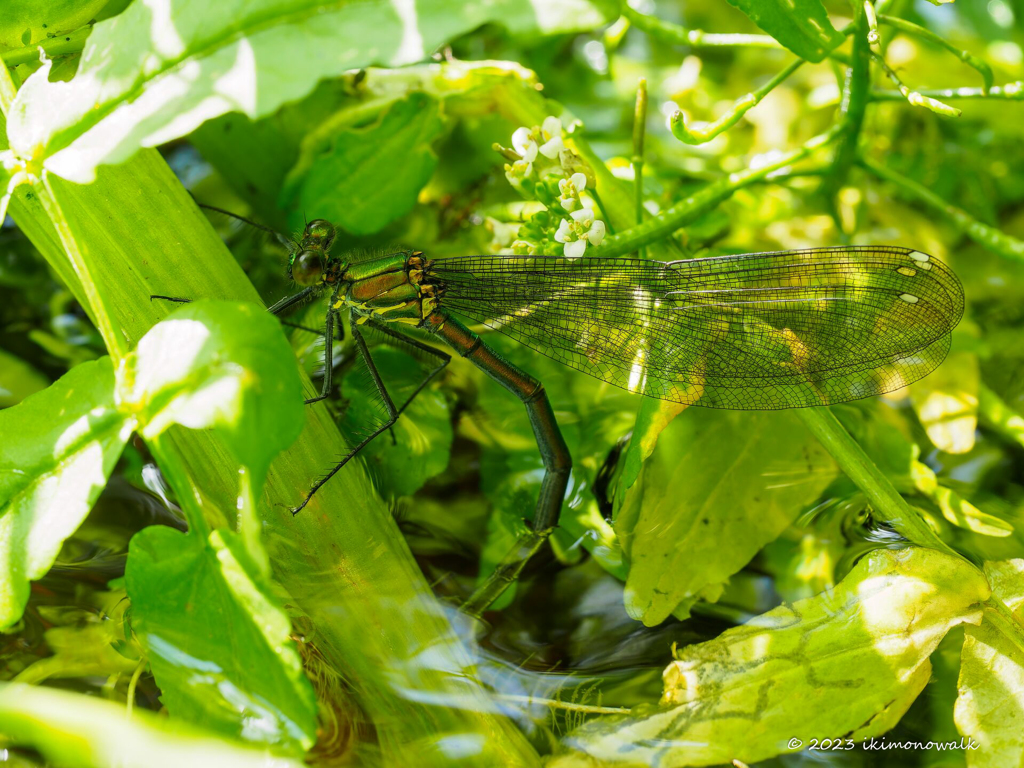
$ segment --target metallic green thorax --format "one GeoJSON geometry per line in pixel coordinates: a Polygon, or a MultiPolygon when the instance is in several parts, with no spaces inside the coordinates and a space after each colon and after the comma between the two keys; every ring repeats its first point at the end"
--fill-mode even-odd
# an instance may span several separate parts
{"type": "Polygon", "coordinates": [[[379,258],[326,270],[323,277],[324,284],[336,284],[331,304],[333,310],[339,310],[347,305],[363,318],[375,317],[386,322],[400,322],[419,325],[436,309],[440,291],[428,274],[430,264],[419,251],[402,251],[379,258]]]}

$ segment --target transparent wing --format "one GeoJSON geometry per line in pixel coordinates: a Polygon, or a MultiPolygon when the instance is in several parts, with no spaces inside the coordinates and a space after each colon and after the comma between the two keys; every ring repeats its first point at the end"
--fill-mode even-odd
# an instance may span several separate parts
{"type": "Polygon", "coordinates": [[[567,365],[619,387],[661,399],[705,407],[767,410],[838,403],[893,391],[930,373],[948,352],[950,332],[962,316],[964,301],[961,283],[943,263],[906,248],[866,246],[832,248],[725,256],[666,263],[633,259],[575,259],[504,256],[475,256],[437,260],[431,272],[443,288],[441,306],[503,333],[567,365]]]}

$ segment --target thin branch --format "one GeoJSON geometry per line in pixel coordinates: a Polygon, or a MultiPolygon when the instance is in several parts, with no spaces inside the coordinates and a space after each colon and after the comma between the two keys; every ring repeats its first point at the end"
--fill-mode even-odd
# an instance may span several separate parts
{"type": "Polygon", "coordinates": [[[709,123],[698,123],[687,127],[683,112],[678,110],[670,117],[670,128],[673,135],[679,140],[691,145],[698,145],[709,141],[737,123],[745,113],[758,104],[770,92],[796,71],[806,60],[798,59],[780,72],[761,88],[738,99],[730,110],[717,120],[709,123]]]}
{"type": "MultiPolygon", "coordinates": [[[[646,79],[640,78],[638,85],[635,105],[633,131],[633,155],[631,159],[634,173],[635,202],[636,206],[636,225],[642,224],[644,217],[644,202],[643,179],[644,151],[645,135],[648,105],[648,99],[646,79]]],[[[639,254],[641,258],[646,258],[645,248],[641,248],[639,254]]]]}
{"type": "Polygon", "coordinates": [[[912,197],[939,211],[958,230],[980,244],[1007,258],[1024,262],[1024,242],[978,220],[963,210],[950,204],[923,185],[892,170],[885,165],[867,157],[860,157],[859,161],[860,165],[878,177],[893,183],[912,197]]]}
{"type": "Polygon", "coordinates": [[[913,106],[923,107],[937,114],[950,117],[958,117],[962,114],[962,110],[948,105],[941,101],[924,95],[917,91],[912,90],[902,82],[896,73],[885,61],[881,56],[874,54],[875,59],[894,83],[907,102],[913,106]]]}
{"type": "Polygon", "coordinates": [[[933,32],[915,23],[896,17],[882,14],[878,16],[878,21],[899,31],[927,41],[946,49],[966,64],[978,71],[982,77],[984,85],[982,91],[986,92],[992,87],[994,77],[992,69],[985,61],[968,51],[959,48],[933,32]]]}
{"type": "MultiPolygon", "coordinates": [[[[987,92],[982,88],[970,87],[939,89],[921,89],[917,92],[922,96],[940,99],[987,99],[1024,101],[1024,81],[1017,81],[1001,86],[993,86],[987,92]]],[[[871,91],[870,97],[874,101],[882,101],[905,100],[904,94],[898,90],[889,90],[877,89],[871,91]]]]}
{"type": "Polygon", "coordinates": [[[542,698],[525,695],[503,694],[496,694],[495,698],[501,701],[506,701],[519,704],[534,705],[539,705],[576,712],[592,714],[629,714],[632,709],[621,707],[607,707],[581,704],[559,700],[542,698]]]}
{"type": "Polygon", "coordinates": [[[719,47],[748,47],[785,50],[783,46],[772,37],[765,35],[739,34],[710,34],[700,30],[685,28],[679,25],[664,21],[654,16],[641,13],[630,7],[626,2],[622,4],[622,15],[635,26],[654,38],[665,42],[684,45],[696,48],[719,47]]]}

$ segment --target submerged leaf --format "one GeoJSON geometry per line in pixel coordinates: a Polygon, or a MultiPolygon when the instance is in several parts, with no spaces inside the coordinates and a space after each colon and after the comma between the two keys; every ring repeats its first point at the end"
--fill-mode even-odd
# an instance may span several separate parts
{"type": "Polygon", "coordinates": [[[901,550],[878,550],[865,557],[834,590],[773,610],[706,643],[686,647],[664,673],[665,688],[661,705],[623,718],[592,721],[568,737],[572,747],[608,762],[656,766],[711,765],[738,760],[752,762],[795,751],[826,734],[856,742],[885,732],[895,724],[930,679],[929,656],[949,629],[961,623],[979,624],[989,587],[980,573],[964,561],[933,550],[910,548],[901,550]]]}
{"type": "Polygon", "coordinates": [[[827,453],[791,413],[741,413],[691,409],[662,432],[658,445],[645,465],[639,480],[627,493],[615,525],[631,562],[625,597],[630,615],[653,627],[674,612],[685,616],[694,600],[702,594],[714,594],[715,588],[745,565],[766,544],[776,538],[835,477],[836,467],[827,453]]]}
{"type": "Polygon", "coordinates": [[[443,127],[437,100],[421,93],[416,93],[391,107],[376,124],[364,129],[339,132],[329,152],[310,159],[310,165],[288,181],[282,194],[282,207],[299,211],[316,211],[318,216],[329,219],[350,233],[358,235],[374,233],[413,208],[420,191],[430,178],[438,162],[430,144],[441,135],[443,127]]]}
{"type": "Polygon", "coordinates": [[[9,627],[19,620],[29,595],[29,581],[41,578],[51,567],[64,540],[80,526],[105,484],[132,430],[133,421],[118,411],[114,404],[114,373],[109,357],[76,366],[50,387],[31,396],[12,408],[0,411],[0,595],[0,628],[9,627]]]}
{"type": "Polygon", "coordinates": [[[315,738],[316,700],[291,639],[289,619],[259,582],[238,537],[226,530],[213,531],[208,541],[164,527],[146,527],[132,539],[126,571],[128,593],[132,601],[132,628],[147,653],[166,708],[177,717],[222,733],[277,747],[279,751],[300,755],[311,746],[315,738]]]}

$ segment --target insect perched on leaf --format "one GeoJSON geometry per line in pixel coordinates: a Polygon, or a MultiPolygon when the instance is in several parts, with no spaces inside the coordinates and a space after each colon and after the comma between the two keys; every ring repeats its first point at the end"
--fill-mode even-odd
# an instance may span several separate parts
{"type": "Polygon", "coordinates": [[[635,393],[682,404],[725,409],[785,409],[841,403],[893,391],[927,375],[944,359],[964,305],[963,289],[955,276],[943,263],[912,249],[883,246],[856,246],[709,257],[665,263],[631,258],[578,258],[488,255],[431,260],[420,251],[401,251],[359,262],[333,251],[337,230],[328,221],[311,220],[289,252],[289,275],[302,289],[268,308],[277,315],[311,297],[329,293],[324,326],[325,374],[321,394],[306,401],[312,405],[331,392],[333,339],[336,324],[347,321],[357,350],[368,368],[389,416],[384,424],[361,441],[321,479],[292,511],[297,514],[320,488],[374,438],[392,426],[413,397],[448,364],[451,356],[402,332],[411,327],[423,329],[476,365],[525,404],[546,471],[530,529],[463,607],[477,616],[513,582],[556,525],[573,463],[542,384],[493,351],[456,317],[471,319],[579,371],[635,393]],[[360,329],[367,325],[433,356],[438,363],[404,404],[395,405],[377,370],[360,329]]]}

